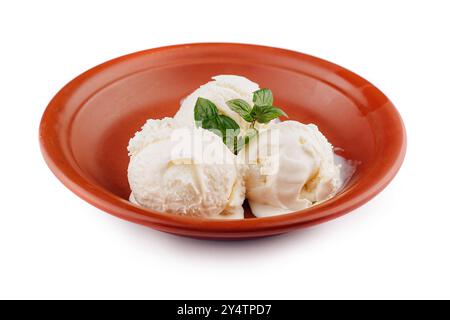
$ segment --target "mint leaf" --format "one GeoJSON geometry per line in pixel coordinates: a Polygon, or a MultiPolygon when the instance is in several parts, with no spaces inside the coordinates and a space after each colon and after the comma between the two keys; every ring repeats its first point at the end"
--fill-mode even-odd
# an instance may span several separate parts
{"type": "Polygon", "coordinates": [[[254,92],[253,93],[253,101],[255,105],[260,106],[272,106],[273,102],[273,95],[271,90],[264,88],[266,89],[261,89],[254,92]]]}
{"type": "Polygon", "coordinates": [[[218,110],[215,104],[210,100],[199,97],[196,102],[194,109],[194,117],[197,127],[201,126],[205,128],[203,125],[210,127],[217,125],[216,120],[218,114],[218,110]]]}
{"type": "Polygon", "coordinates": [[[244,120],[248,122],[252,122],[253,121],[253,117],[251,115],[251,111],[252,107],[244,100],[242,99],[234,99],[226,102],[230,109],[234,111],[240,115],[244,120]]]}
{"type": "Polygon", "coordinates": [[[222,137],[224,142],[228,145],[228,143],[226,143],[227,139],[234,139],[234,137],[238,136],[240,131],[240,128],[238,124],[231,118],[225,115],[220,115],[218,116],[219,126],[219,130],[221,131],[222,137]]]}
{"type": "Polygon", "coordinates": [[[217,108],[215,104],[210,100],[199,97],[196,102],[194,109],[194,117],[197,127],[201,127],[208,130],[213,131],[213,130],[221,132],[222,123],[220,121],[217,108]]]}
{"type": "Polygon", "coordinates": [[[238,124],[231,118],[225,115],[219,115],[218,117],[220,124],[220,129],[223,141],[233,153],[237,154],[236,150],[237,138],[239,134],[240,130],[240,128],[238,124]]]}
{"type": "Polygon", "coordinates": [[[262,123],[267,123],[276,118],[277,118],[281,116],[287,116],[287,115],[284,111],[279,108],[271,106],[263,106],[255,105],[252,111],[257,122],[262,123]]]}
{"type": "Polygon", "coordinates": [[[237,130],[239,134],[240,126],[231,118],[225,115],[218,115],[218,117],[220,121],[221,126],[224,130],[228,130],[231,129],[236,131],[237,130]]]}
{"type": "Polygon", "coordinates": [[[216,105],[210,100],[202,98],[198,98],[194,110],[194,118],[197,126],[210,131],[221,137],[224,143],[229,147],[232,152],[236,153],[237,138],[240,131],[239,125],[231,118],[225,115],[219,114],[216,105]]]}
{"type": "Polygon", "coordinates": [[[216,117],[212,117],[212,118],[205,119],[201,121],[196,121],[197,127],[199,126],[203,128],[211,131],[215,130],[221,132],[222,133],[220,120],[216,117]]]}

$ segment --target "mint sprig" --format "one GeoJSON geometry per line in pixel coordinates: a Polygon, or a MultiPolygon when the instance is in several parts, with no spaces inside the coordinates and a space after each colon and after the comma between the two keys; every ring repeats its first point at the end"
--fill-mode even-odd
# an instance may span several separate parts
{"type": "Polygon", "coordinates": [[[231,118],[225,115],[219,113],[217,106],[211,101],[207,99],[199,97],[196,102],[194,110],[194,117],[197,127],[201,127],[213,132],[221,137],[230,150],[236,154],[253,138],[259,133],[255,127],[256,122],[265,124],[281,116],[288,116],[283,110],[273,105],[274,98],[271,89],[261,89],[253,92],[253,108],[249,103],[242,99],[234,99],[226,102],[229,108],[241,116],[245,121],[250,123],[249,128],[243,136],[239,137],[240,129],[239,125],[231,118]]]}
{"type": "Polygon", "coordinates": [[[287,116],[287,114],[280,108],[273,106],[274,99],[271,89],[264,88],[256,91],[253,94],[253,101],[254,105],[252,108],[245,100],[237,99],[230,100],[226,102],[230,109],[237,113],[246,121],[250,123],[250,126],[245,135],[238,139],[237,152],[255,136],[256,136],[258,132],[255,127],[256,122],[265,124],[281,116],[287,116]]]}
{"type": "Polygon", "coordinates": [[[230,109],[236,112],[247,122],[251,123],[252,128],[256,122],[261,123],[267,123],[276,118],[287,115],[283,110],[277,107],[273,106],[273,95],[270,89],[261,89],[253,92],[253,98],[254,106],[252,107],[244,100],[240,99],[236,99],[230,100],[226,102],[230,109]]]}

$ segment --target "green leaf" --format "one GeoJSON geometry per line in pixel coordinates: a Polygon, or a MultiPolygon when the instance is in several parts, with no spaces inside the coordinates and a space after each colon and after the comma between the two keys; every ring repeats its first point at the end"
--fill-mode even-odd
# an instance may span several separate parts
{"type": "Polygon", "coordinates": [[[237,130],[239,134],[240,126],[231,118],[225,115],[219,115],[218,118],[220,119],[221,125],[225,130],[230,129],[237,130]]]}
{"type": "Polygon", "coordinates": [[[200,125],[202,128],[210,130],[213,129],[221,131],[221,125],[222,127],[220,120],[219,121],[218,117],[210,117],[212,118],[208,118],[201,121],[196,121],[197,125],[200,125]]]}
{"type": "Polygon", "coordinates": [[[252,107],[244,100],[242,99],[234,99],[226,102],[230,109],[234,111],[240,115],[244,120],[248,122],[252,122],[253,121],[253,117],[251,115],[251,111],[252,107]]]}
{"type": "Polygon", "coordinates": [[[218,110],[215,104],[211,101],[207,99],[199,97],[196,102],[194,109],[194,117],[197,127],[200,126],[206,128],[204,123],[206,122],[208,127],[214,126],[215,119],[218,115],[218,110]]]}
{"type": "Polygon", "coordinates": [[[273,102],[273,97],[272,92],[268,89],[262,89],[254,92],[253,99],[254,104],[253,108],[245,101],[241,99],[236,99],[227,101],[227,105],[234,111],[240,115],[246,121],[251,123],[250,127],[243,136],[238,138],[240,127],[233,119],[225,115],[220,114],[216,105],[211,101],[207,99],[199,97],[196,102],[194,110],[194,117],[197,127],[201,127],[215,133],[222,138],[224,143],[236,154],[255,136],[257,135],[257,131],[254,127],[255,122],[263,123],[267,123],[276,118],[283,115],[288,116],[279,108],[272,106],[273,102]]]}
{"type": "Polygon", "coordinates": [[[212,101],[199,97],[196,102],[194,109],[194,117],[197,127],[201,127],[212,132],[221,137],[224,143],[229,147],[232,152],[235,152],[235,146],[237,142],[237,137],[239,134],[240,128],[238,124],[231,118],[225,115],[220,115],[216,106],[212,101]]]}
{"type": "Polygon", "coordinates": [[[272,106],[273,102],[273,95],[271,90],[264,88],[266,89],[261,89],[254,92],[253,95],[253,101],[255,105],[260,106],[272,106]]]}
{"type": "Polygon", "coordinates": [[[235,146],[237,142],[237,136],[239,135],[240,129],[239,125],[231,118],[225,115],[219,115],[218,117],[220,124],[220,129],[222,137],[223,142],[229,147],[231,151],[235,153],[235,146]]]}
{"type": "Polygon", "coordinates": [[[262,123],[267,123],[274,119],[279,117],[282,116],[287,116],[287,115],[284,111],[279,108],[271,106],[261,106],[255,105],[252,111],[257,122],[262,123]]]}

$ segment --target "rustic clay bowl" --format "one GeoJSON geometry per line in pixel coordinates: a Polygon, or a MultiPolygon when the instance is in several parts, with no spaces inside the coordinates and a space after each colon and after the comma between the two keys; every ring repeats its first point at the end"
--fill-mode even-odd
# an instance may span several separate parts
{"type": "Polygon", "coordinates": [[[320,223],[347,213],[368,201],[382,190],[396,174],[404,158],[406,143],[405,130],[398,112],[386,96],[363,78],[335,64],[301,53],[275,48],[242,44],[202,43],[171,46],[134,53],[104,63],[80,75],[65,86],[51,101],[42,118],[40,129],[41,148],[47,164],[56,176],[73,192],[96,207],[121,218],[159,230],[176,234],[203,238],[226,239],[252,238],[277,234],[320,223]],[[243,76],[273,90],[277,105],[282,106],[292,119],[305,123],[315,123],[335,147],[342,148],[342,156],[359,162],[356,172],[344,190],[331,200],[306,210],[285,215],[263,218],[253,218],[248,213],[246,219],[238,221],[208,220],[154,212],[134,205],[127,201],[130,191],[127,178],[128,157],[126,148],[128,141],[147,119],[173,116],[178,109],[180,100],[213,76],[220,74],[234,74],[243,76]]]}

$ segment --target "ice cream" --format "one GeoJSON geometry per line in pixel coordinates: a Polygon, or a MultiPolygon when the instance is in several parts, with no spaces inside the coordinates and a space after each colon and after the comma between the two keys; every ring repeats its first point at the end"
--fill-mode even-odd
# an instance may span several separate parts
{"type": "Polygon", "coordinates": [[[165,118],[161,120],[149,120],[128,144],[130,159],[128,170],[128,178],[132,192],[130,201],[156,211],[184,215],[213,218],[234,219],[244,218],[242,205],[245,195],[242,173],[236,162],[236,156],[226,147],[218,136],[206,130],[183,126],[171,118],[165,118]]]}
{"type": "Polygon", "coordinates": [[[259,89],[259,85],[244,77],[233,75],[221,75],[212,77],[214,80],[203,85],[188,96],[182,101],[179,111],[175,114],[175,119],[179,122],[185,125],[194,126],[194,109],[196,102],[199,97],[208,99],[216,105],[220,113],[228,116],[237,122],[243,132],[250,124],[247,122],[235,112],[230,109],[225,102],[234,99],[242,99],[252,105],[253,92],[259,89]]]}
{"type": "Polygon", "coordinates": [[[247,198],[253,214],[258,218],[288,213],[308,208],[334,196],[353,173],[354,167],[347,164],[346,160],[335,155],[332,146],[314,124],[306,125],[296,121],[279,121],[278,117],[286,115],[282,109],[275,107],[272,91],[268,89],[259,89],[259,85],[241,76],[229,75],[219,75],[193,92],[183,100],[175,117],[148,121],[130,141],[128,148],[130,159],[128,177],[131,189],[130,202],[161,212],[210,218],[243,219],[243,201],[247,198]],[[230,128],[234,129],[239,126],[239,136],[235,136],[234,145],[218,136],[230,128]],[[234,99],[240,99],[238,105],[234,105],[234,99]]]}
{"type": "Polygon", "coordinates": [[[239,154],[240,161],[247,164],[248,170],[245,179],[246,195],[254,215],[260,217],[282,214],[304,209],[329,198],[335,194],[341,184],[341,180],[339,172],[339,166],[334,163],[334,153],[331,145],[314,124],[307,125],[294,121],[286,121],[269,126],[268,130],[261,131],[258,136],[250,142],[246,149],[239,154]]]}

